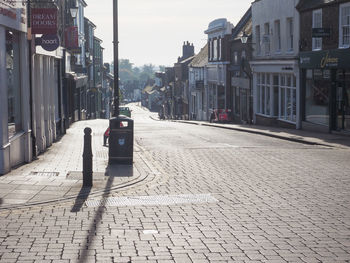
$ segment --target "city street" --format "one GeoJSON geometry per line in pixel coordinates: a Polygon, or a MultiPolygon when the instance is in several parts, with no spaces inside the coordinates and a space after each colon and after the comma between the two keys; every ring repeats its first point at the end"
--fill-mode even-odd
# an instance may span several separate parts
{"type": "MultiPolygon", "coordinates": [[[[158,115],[133,104],[131,117],[135,120],[134,165],[138,176],[144,175],[145,179],[129,186],[112,189],[114,176],[109,176],[100,187],[110,190],[97,192],[83,198],[71,198],[19,207],[1,207],[2,203],[7,204],[6,195],[0,195],[0,262],[133,262],[306,262],[350,262],[350,147],[331,147],[320,145],[309,145],[250,133],[171,121],[158,121],[158,115]]],[[[107,164],[107,148],[98,149],[100,159],[96,163],[94,172],[101,172],[107,164]]],[[[93,121],[84,121],[85,126],[97,125],[100,141],[94,142],[102,145],[102,134],[109,120],[99,120],[98,124],[93,121]]],[[[41,165],[51,161],[51,167],[56,166],[53,158],[42,158],[28,165],[41,165]]],[[[70,147],[81,149],[81,141],[65,145],[64,137],[60,143],[68,151],[70,147]]],[[[58,172],[74,171],[81,172],[81,165],[62,169],[58,172]]],[[[25,165],[12,172],[26,171],[25,165]]],[[[72,162],[79,155],[67,155],[72,162]]],[[[56,192],[61,189],[56,184],[56,192]]]]}

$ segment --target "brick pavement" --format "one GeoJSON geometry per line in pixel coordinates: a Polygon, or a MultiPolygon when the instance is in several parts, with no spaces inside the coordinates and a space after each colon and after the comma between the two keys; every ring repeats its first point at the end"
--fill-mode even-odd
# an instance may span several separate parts
{"type": "MultiPolygon", "coordinates": [[[[281,145],[280,141],[272,138],[263,139],[268,146],[236,146],[220,143],[209,138],[206,146],[198,142],[202,127],[195,127],[190,131],[187,125],[158,122],[144,123],[147,131],[152,126],[152,133],[147,133],[140,129],[136,132],[136,140],[145,163],[150,166],[155,178],[135,187],[103,194],[102,198],[127,196],[131,198],[183,194],[212,194],[219,202],[176,205],[110,206],[89,207],[82,205],[79,211],[72,211],[74,200],[29,208],[0,211],[0,262],[194,262],[350,262],[350,212],[348,205],[350,201],[349,188],[350,150],[343,149],[304,145],[286,142],[281,145]],[[176,138],[172,135],[178,130],[184,131],[176,138]]],[[[209,130],[220,136],[239,141],[244,139],[258,143],[255,137],[244,137],[239,133],[209,130]]]]}
{"type": "Polygon", "coordinates": [[[103,134],[108,124],[108,120],[93,120],[91,121],[83,121],[74,123],[64,136],[44,153],[38,156],[38,159],[29,164],[20,166],[4,176],[0,176],[0,208],[10,206],[36,203],[75,197],[85,191],[82,188],[82,162],[84,127],[91,127],[93,131],[92,138],[93,164],[93,178],[94,180],[92,189],[88,189],[91,193],[104,191],[112,188],[121,187],[129,184],[133,184],[146,179],[152,172],[143,161],[139,149],[135,145],[134,166],[108,166],[108,147],[103,147],[103,134]],[[114,175],[114,181],[106,188],[106,182],[110,174],[114,175]]]}

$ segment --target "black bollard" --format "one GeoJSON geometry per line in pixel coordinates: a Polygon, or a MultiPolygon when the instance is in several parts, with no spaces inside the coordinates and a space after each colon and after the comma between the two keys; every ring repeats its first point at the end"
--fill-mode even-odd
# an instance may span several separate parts
{"type": "Polygon", "coordinates": [[[93,183],[93,172],[92,167],[93,169],[92,157],[93,157],[92,153],[91,138],[92,129],[88,127],[84,129],[84,142],[83,161],[83,186],[86,187],[92,187],[93,183]]]}

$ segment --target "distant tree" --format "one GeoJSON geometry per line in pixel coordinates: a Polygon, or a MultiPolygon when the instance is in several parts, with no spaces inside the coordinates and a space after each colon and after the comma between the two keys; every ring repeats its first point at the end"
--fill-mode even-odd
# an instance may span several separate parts
{"type": "Polygon", "coordinates": [[[164,72],[165,72],[165,70],[166,66],[162,65],[159,66],[159,71],[164,72]]]}

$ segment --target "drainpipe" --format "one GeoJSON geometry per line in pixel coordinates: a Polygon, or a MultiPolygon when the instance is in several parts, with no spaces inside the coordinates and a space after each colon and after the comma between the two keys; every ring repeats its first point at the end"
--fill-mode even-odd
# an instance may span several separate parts
{"type": "MultiPolygon", "coordinates": [[[[28,40],[28,44],[29,48],[28,47],[29,58],[28,56],[29,62],[29,79],[30,95],[29,99],[30,107],[30,119],[31,117],[30,126],[31,131],[32,149],[32,153],[33,159],[36,159],[37,155],[36,137],[35,136],[34,131],[35,127],[34,123],[33,104],[33,85],[32,80],[33,82],[32,71],[33,71],[32,64],[32,39],[28,40]]],[[[27,12],[28,16],[27,19],[28,27],[30,27],[31,23],[31,0],[28,0],[27,5],[27,12]]]]}

